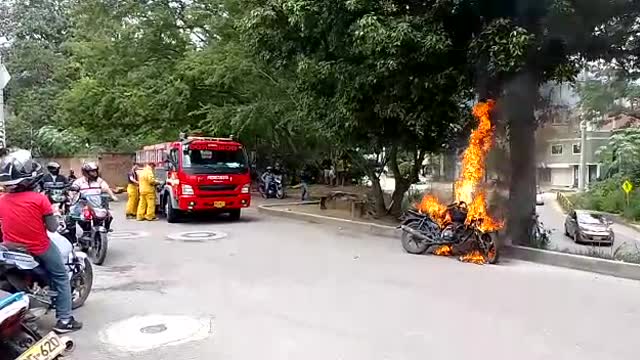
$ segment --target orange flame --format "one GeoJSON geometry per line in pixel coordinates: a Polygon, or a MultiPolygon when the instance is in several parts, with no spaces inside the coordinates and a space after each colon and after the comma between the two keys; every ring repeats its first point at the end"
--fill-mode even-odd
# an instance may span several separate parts
{"type": "Polygon", "coordinates": [[[423,197],[418,207],[418,210],[423,213],[429,214],[434,221],[441,227],[445,227],[448,217],[447,207],[439,202],[439,200],[433,195],[428,194],[423,197]]]}
{"type": "Polygon", "coordinates": [[[432,252],[434,253],[433,254],[441,256],[449,256],[453,255],[453,250],[451,246],[449,245],[442,245],[432,252]]]}
{"type": "MultiPolygon", "coordinates": [[[[474,223],[483,232],[497,231],[503,227],[503,222],[493,219],[487,212],[486,195],[483,189],[479,188],[483,181],[486,173],[486,158],[493,145],[495,127],[491,123],[490,114],[495,106],[495,100],[489,100],[485,102],[480,102],[473,107],[473,114],[479,121],[477,128],[473,130],[470,136],[469,143],[462,156],[462,170],[459,178],[455,183],[455,198],[457,202],[464,201],[468,206],[468,212],[466,220],[466,224],[474,223]]],[[[441,204],[437,198],[430,194],[426,194],[418,206],[418,210],[429,215],[442,227],[451,220],[448,216],[445,205],[441,204]]],[[[462,261],[476,262],[478,256],[485,260],[479,252],[475,251],[460,257],[462,261]]],[[[447,251],[438,251],[444,248],[443,246],[434,251],[435,255],[451,255],[451,248],[447,251]]]]}
{"type": "Polygon", "coordinates": [[[485,264],[485,258],[481,252],[477,250],[475,250],[471,252],[460,256],[459,260],[463,262],[467,262],[476,264],[481,265],[485,264]]]}

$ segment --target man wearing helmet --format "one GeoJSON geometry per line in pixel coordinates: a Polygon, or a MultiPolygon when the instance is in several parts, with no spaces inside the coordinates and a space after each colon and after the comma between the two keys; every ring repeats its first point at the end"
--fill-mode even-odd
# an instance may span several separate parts
{"type": "Polygon", "coordinates": [[[68,181],[66,177],[60,174],[60,165],[56,162],[51,162],[47,163],[47,168],[48,174],[44,175],[42,181],[44,190],[53,186],[66,185],[68,181]]]}
{"type": "Polygon", "coordinates": [[[99,166],[94,162],[85,162],[81,169],[82,173],[82,177],[74,181],[73,185],[78,188],[81,193],[86,194],[99,194],[106,193],[111,197],[113,201],[117,201],[117,198],[110,188],[107,182],[99,176],[99,166]]]}
{"type": "MultiPolygon", "coordinates": [[[[82,194],[87,195],[100,195],[104,193],[108,194],[113,201],[117,201],[117,198],[109,186],[108,183],[99,176],[99,168],[96,162],[85,162],[81,168],[82,176],[73,182],[72,188],[82,194]]],[[[72,218],[80,218],[81,205],[78,201],[71,209],[70,212],[72,218]]],[[[73,236],[75,236],[75,232],[72,230],[73,236]]]]}
{"type": "Polygon", "coordinates": [[[4,187],[6,192],[0,199],[0,223],[2,227],[2,242],[8,245],[24,248],[36,257],[47,272],[51,283],[52,289],[58,293],[55,305],[57,322],[53,330],[59,333],[66,333],[82,328],[82,324],[74,320],[72,313],[72,302],[71,287],[65,266],[60,251],[48,236],[47,231],[56,232],[59,223],[53,213],[51,205],[46,196],[34,190],[42,179],[44,174],[40,165],[32,159],[30,151],[24,150],[15,151],[6,151],[0,155],[0,186],[4,187]]]}

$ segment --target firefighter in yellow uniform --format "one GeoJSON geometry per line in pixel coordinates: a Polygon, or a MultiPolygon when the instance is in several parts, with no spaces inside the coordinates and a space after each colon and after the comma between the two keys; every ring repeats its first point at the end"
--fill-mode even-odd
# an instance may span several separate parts
{"type": "Polygon", "coordinates": [[[140,194],[137,213],[137,220],[140,221],[146,220],[151,221],[156,219],[155,213],[156,203],[156,191],[155,187],[157,183],[154,173],[155,165],[154,163],[148,163],[139,174],[139,194],[140,194]]]}
{"type": "Polygon", "coordinates": [[[140,169],[140,165],[136,163],[128,173],[128,183],[127,190],[128,198],[126,208],[126,215],[127,219],[134,218],[136,217],[139,199],[139,188],[138,173],[140,169]]]}

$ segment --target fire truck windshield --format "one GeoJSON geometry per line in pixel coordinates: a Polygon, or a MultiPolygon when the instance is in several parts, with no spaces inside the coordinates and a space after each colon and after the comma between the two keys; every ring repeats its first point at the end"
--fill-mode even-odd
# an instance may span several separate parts
{"type": "Polygon", "coordinates": [[[225,173],[230,174],[239,173],[243,173],[247,171],[247,156],[243,149],[227,151],[217,151],[194,149],[188,149],[183,155],[182,167],[186,170],[199,173],[225,173]]]}

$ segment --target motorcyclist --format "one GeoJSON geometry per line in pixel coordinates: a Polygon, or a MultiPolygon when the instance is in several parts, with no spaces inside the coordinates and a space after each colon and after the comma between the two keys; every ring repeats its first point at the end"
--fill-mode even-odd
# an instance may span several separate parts
{"type": "Polygon", "coordinates": [[[52,187],[56,187],[60,185],[65,185],[68,183],[68,179],[63,175],[60,174],[60,164],[52,161],[47,164],[47,168],[48,174],[44,175],[42,179],[43,188],[46,190],[52,187]]]}
{"type": "Polygon", "coordinates": [[[2,241],[7,245],[25,249],[36,257],[47,272],[50,279],[52,289],[57,293],[55,306],[57,320],[54,330],[58,333],[68,333],[82,328],[82,323],[76,321],[72,315],[72,299],[71,288],[67,272],[60,251],[47,235],[47,231],[55,232],[58,226],[58,221],[54,215],[50,202],[46,196],[34,190],[42,179],[44,174],[40,165],[32,159],[30,151],[25,150],[5,151],[0,160],[0,186],[4,187],[6,192],[0,199],[0,222],[2,226],[2,241]]]}
{"type": "Polygon", "coordinates": [[[273,181],[275,173],[274,175],[273,167],[269,166],[267,166],[264,173],[260,176],[261,181],[261,185],[264,192],[267,192],[268,188],[270,184],[273,181]]]}
{"type": "MultiPolygon", "coordinates": [[[[99,176],[99,166],[94,162],[88,162],[83,164],[81,169],[82,173],[82,177],[74,181],[72,185],[72,190],[79,192],[80,195],[100,195],[104,193],[108,194],[114,202],[118,200],[106,181],[99,176]]],[[[82,206],[77,200],[70,210],[71,218],[75,220],[79,219],[82,207],[82,206]]],[[[106,227],[110,228],[111,217],[106,222],[106,227]]],[[[75,224],[71,228],[72,232],[75,233],[75,224]]]]}

